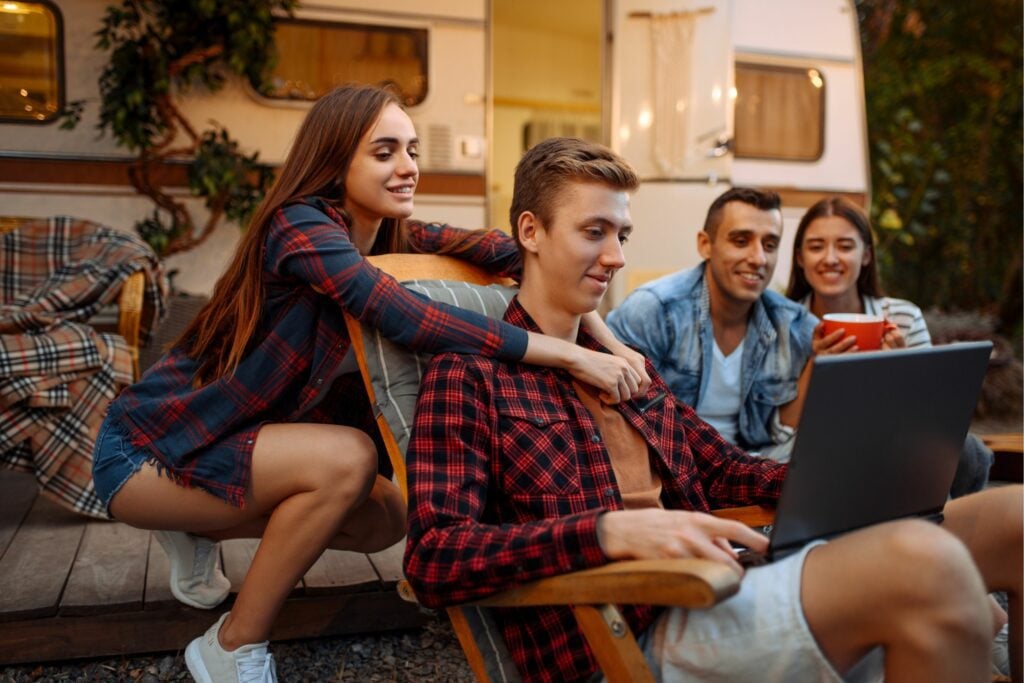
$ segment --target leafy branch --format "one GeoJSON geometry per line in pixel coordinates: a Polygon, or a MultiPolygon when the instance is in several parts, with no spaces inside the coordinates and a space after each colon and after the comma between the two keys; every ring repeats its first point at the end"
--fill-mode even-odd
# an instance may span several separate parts
{"type": "MultiPolygon", "coordinates": [[[[137,155],[129,169],[129,180],[136,191],[150,198],[156,206],[152,214],[134,227],[162,257],[192,249],[208,238],[224,216],[243,224],[261,199],[273,178],[270,168],[258,161],[258,154],[245,155],[223,127],[217,125],[200,132],[180,109],[179,101],[191,88],[200,87],[212,92],[221,88],[230,74],[245,76],[255,83],[263,83],[276,60],[273,20],[275,13],[291,15],[297,0],[238,0],[228,3],[211,0],[123,0],[120,5],[108,6],[97,36],[96,48],[111,53],[98,82],[101,101],[98,128],[137,155]],[[155,178],[155,171],[167,160],[188,160],[189,187],[194,196],[202,197],[210,215],[202,226],[197,226],[183,202],[170,195],[155,178]]],[[[71,129],[80,121],[84,104],[80,101],[69,103],[60,126],[71,129]]]]}

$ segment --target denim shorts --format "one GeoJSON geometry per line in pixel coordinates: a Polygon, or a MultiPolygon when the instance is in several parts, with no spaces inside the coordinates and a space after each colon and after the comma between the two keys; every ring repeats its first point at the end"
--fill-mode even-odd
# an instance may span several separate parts
{"type": "Polygon", "coordinates": [[[121,488],[151,457],[148,453],[133,446],[124,426],[108,416],[101,426],[93,453],[93,466],[92,473],[96,492],[109,516],[110,512],[109,508],[112,498],[121,488]]]}
{"type": "Polygon", "coordinates": [[[810,544],[797,553],[777,562],[747,570],[737,594],[706,610],[667,609],[647,631],[642,648],[659,681],[751,681],[781,683],[792,681],[827,683],[881,681],[883,664],[882,650],[876,647],[843,677],[835,670],[817,645],[804,616],[800,596],[802,570],[807,553],[815,544],[810,544]]]}

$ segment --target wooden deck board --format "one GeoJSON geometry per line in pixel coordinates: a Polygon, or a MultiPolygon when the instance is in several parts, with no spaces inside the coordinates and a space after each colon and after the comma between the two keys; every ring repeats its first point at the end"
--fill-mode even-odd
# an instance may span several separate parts
{"type": "Polygon", "coordinates": [[[332,592],[359,592],[382,587],[370,560],[363,554],[334,550],[327,550],[308,571],[304,578],[305,591],[308,596],[332,592]]]}
{"type": "Polygon", "coordinates": [[[0,557],[2,557],[19,526],[30,510],[31,506],[38,494],[38,490],[34,483],[34,479],[30,474],[18,472],[4,472],[0,479],[0,557]]]}
{"type": "Polygon", "coordinates": [[[148,548],[149,532],[121,524],[95,520],[88,522],[60,604],[60,614],[69,616],[104,612],[141,610],[143,605],[148,548]]]}
{"type": "MultiPolygon", "coordinates": [[[[37,494],[32,477],[0,469],[0,665],[90,657],[179,650],[208,627],[236,599],[234,594],[216,609],[207,611],[190,608],[175,601],[168,588],[169,570],[167,558],[151,533],[120,524],[76,516],[37,494]]],[[[280,640],[413,628],[425,623],[419,606],[401,601],[390,579],[400,569],[401,547],[372,556],[330,550],[308,572],[283,607],[270,638],[280,640]]],[[[259,543],[255,540],[233,540],[222,543],[223,565],[236,593],[259,543]]]]}
{"type": "Polygon", "coordinates": [[[402,571],[405,539],[383,551],[368,555],[370,561],[374,566],[384,585],[393,588],[404,576],[402,571]]]}
{"type": "MultiPolygon", "coordinates": [[[[68,617],[61,616],[13,622],[0,622],[0,665],[165,651],[182,651],[190,640],[203,633],[218,617],[220,610],[206,611],[181,606],[162,610],[125,612],[68,617]]],[[[387,593],[378,592],[294,598],[285,602],[270,638],[276,641],[403,629],[423,626],[424,619],[417,605],[404,602],[392,591],[387,593]]]]}
{"type": "Polygon", "coordinates": [[[241,586],[259,544],[259,539],[233,539],[221,542],[223,571],[231,583],[231,594],[237,594],[241,586]]]}
{"type": "Polygon", "coordinates": [[[55,614],[84,530],[86,520],[64,510],[43,496],[37,496],[29,513],[25,518],[0,561],[0,620],[50,616],[55,614]]]}
{"type": "Polygon", "coordinates": [[[144,593],[144,610],[150,610],[163,609],[179,605],[170,590],[169,585],[170,568],[168,559],[156,538],[150,533],[148,544],[148,557],[144,593]]]}

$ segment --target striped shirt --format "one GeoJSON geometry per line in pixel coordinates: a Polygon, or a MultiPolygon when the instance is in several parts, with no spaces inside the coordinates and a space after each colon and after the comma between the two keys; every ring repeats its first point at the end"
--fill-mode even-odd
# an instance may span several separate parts
{"type": "Polygon", "coordinates": [[[896,325],[906,341],[907,348],[931,346],[931,338],[923,314],[919,307],[909,301],[895,298],[885,297],[878,298],[862,296],[865,313],[875,315],[880,315],[886,320],[896,325]]]}
{"type": "MultiPolygon", "coordinates": [[[[931,346],[931,338],[922,311],[914,304],[906,300],[888,297],[879,297],[861,296],[862,303],[865,314],[881,316],[886,320],[896,325],[906,341],[907,348],[931,346]]],[[[810,293],[799,302],[810,311],[813,293],[810,293]]]]}

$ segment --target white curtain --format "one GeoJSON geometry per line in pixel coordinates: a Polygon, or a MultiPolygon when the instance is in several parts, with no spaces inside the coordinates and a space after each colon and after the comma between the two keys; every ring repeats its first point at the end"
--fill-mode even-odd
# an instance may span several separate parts
{"type": "Polygon", "coordinates": [[[697,12],[676,12],[668,14],[651,14],[650,21],[652,55],[653,93],[652,150],[655,161],[661,172],[669,176],[682,174],[688,150],[688,125],[691,103],[692,49],[697,12]]]}

